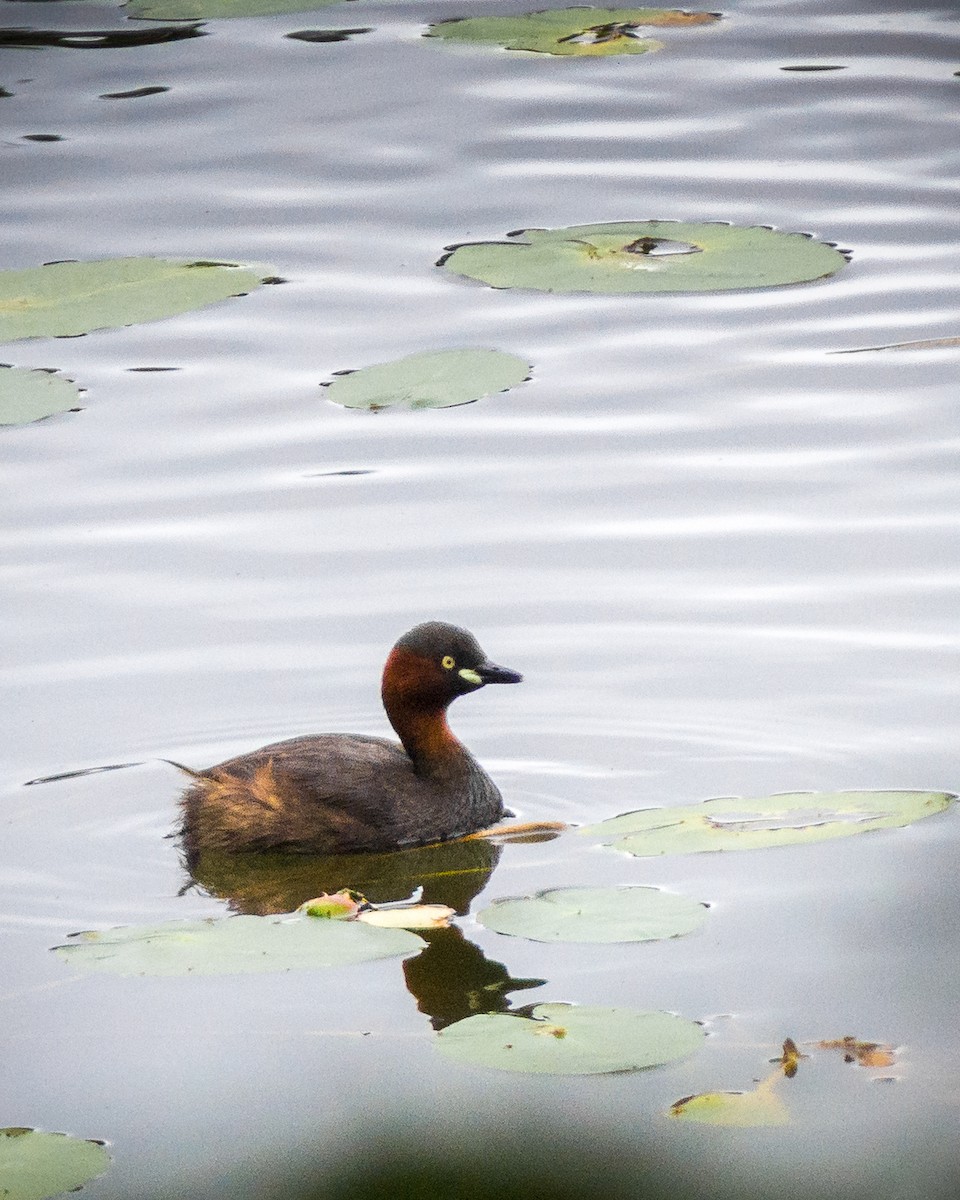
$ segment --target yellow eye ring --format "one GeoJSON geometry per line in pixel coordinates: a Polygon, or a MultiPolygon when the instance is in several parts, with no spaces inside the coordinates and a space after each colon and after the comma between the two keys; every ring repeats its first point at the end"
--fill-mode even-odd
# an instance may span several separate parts
{"type": "Polygon", "coordinates": [[[455,668],[455,659],[448,655],[443,657],[441,664],[443,668],[449,670],[455,668]]]}

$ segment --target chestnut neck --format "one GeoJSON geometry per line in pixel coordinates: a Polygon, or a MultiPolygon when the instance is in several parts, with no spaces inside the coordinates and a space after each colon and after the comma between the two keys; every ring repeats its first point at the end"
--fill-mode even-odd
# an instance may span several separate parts
{"type": "Polygon", "coordinates": [[[467,758],[467,752],[449,728],[446,712],[454,697],[439,683],[434,682],[432,665],[420,656],[402,647],[395,647],[388,657],[383,674],[381,696],[388,718],[418,774],[425,775],[441,771],[457,760],[467,758]]]}

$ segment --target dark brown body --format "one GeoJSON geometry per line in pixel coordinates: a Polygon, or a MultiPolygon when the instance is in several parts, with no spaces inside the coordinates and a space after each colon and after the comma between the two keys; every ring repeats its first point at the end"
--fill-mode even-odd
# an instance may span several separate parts
{"type": "Polygon", "coordinates": [[[412,761],[400,745],[380,738],[332,734],[292,739],[220,764],[188,790],[183,800],[185,845],[188,853],[206,849],[233,851],[284,849],[323,854],[389,850],[411,845],[450,840],[492,824],[504,814],[500,791],[466,750],[433,765],[429,775],[417,774],[412,761]]]}
{"type": "Polygon", "coordinates": [[[430,622],[406,634],[392,650],[384,671],[382,693],[385,709],[403,744],[361,735],[324,734],[281,741],[196,774],[182,801],[184,846],[191,859],[205,850],[230,852],[280,850],[320,854],[383,851],[449,840],[486,827],[505,814],[499,789],[448,728],[445,711],[453,698],[492,682],[518,682],[521,676],[487,661],[472,635],[456,627],[430,622]]]}

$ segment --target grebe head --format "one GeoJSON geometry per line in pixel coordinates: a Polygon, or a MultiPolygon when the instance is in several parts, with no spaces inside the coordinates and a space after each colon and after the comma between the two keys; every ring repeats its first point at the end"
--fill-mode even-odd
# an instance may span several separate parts
{"type": "Polygon", "coordinates": [[[521,674],[492,662],[487,658],[476,639],[468,630],[446,623],[433,621],[418,625],[400,638],[388,657],[383,674],[383,699],[388,712],[397,704],[428,709],[446,708],[453,699],[493,683],[518,683],[523,679],[521,674]]]}

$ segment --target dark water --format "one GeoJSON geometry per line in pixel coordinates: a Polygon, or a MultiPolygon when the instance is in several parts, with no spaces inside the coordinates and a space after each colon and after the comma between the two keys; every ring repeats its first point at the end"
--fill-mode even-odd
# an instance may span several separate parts
{"type": "MultiPolygon", "coordinates": [[[[958,788],[960,438],[956,350],[840,355],[834,351],[960,334],[957,250],[960,23],[954,7],[814,0],[730,4],[716,28],[675,32],[662,54],[581,62],[444,45],[419,36],[428,22],[473,12],[462,4],[359,2],[288,17],[206,22],[197,36],[145,46],[0,49],[0,266],[138,254],[262,263],[288,282],[204,311],[131,329],[0,347],[3,362],[59,369],[85,386],[84,412],[3,433],[0,577],[3,618],[1,1125],[32,1125],[109,1139],[115,1163],[89,1196],[257,1196],[261,1172],[306,1148],[326,1159],[383,1125],[456,1126],[531,1114],[657,1144],[714,1177],[798,1180],[812,1191],[926,1199],[946,1192],[957,1159],[957,816],[814,848],[640,861],[570,839],[504,848],[483,899],[566,883],[658,883],[713,903],[706,929],[678,942],[593,951],[500,938],[464,917],[463,932],[507,978],[549,981],[512,997],[664,1008],[710,1022],[705,1050],[673,1068],[595,1079],[528,1079],[442,1062],[397,962],[330,972],[203,980],[76,978],[47,950],[72,930],[225,912],[226,902],[185,883],[172,830],[179,779],[161,756],[201,765],[284,736],[324,729],[382,732],[377,683],[385,648],[408,626],[433,616],[464,623],[528,681],[460,702],[453,722],[525,819],[587,821],[637,807],[806,788],[958,788]],[[853,252],[851,264],[831,282],[763,292],[611,298],[500,292],[449,278],[432,266],[447,245],[529,227],[658,217],[804,229],[853,252]],[[533,381],[512,392],[450,411],[373,416],[336,409],[316,386],[333,372],[425,349],[492,345],[534,362],[533,381]],[[744,1133],[679,1127],[661,1114],[691,1092],[750,1087],[783,1042],[849,1035],[902,1047],[892,1085],[821,1053],[785,1090],[794,1125],[744,1133]],[[34,777],[125,761],[144,766],[25,788],[34,777]],[[292,31],[371,28],[334,44],[288,38],[292,31]]],[[[107,5],[3,2],[4,26],[77,32],[155,29],[107,5]]],[[[211,891],[248,889],[213,872],[211,891]]],[[[468,985],[489,968],[460,961],[468,985]]]]}

